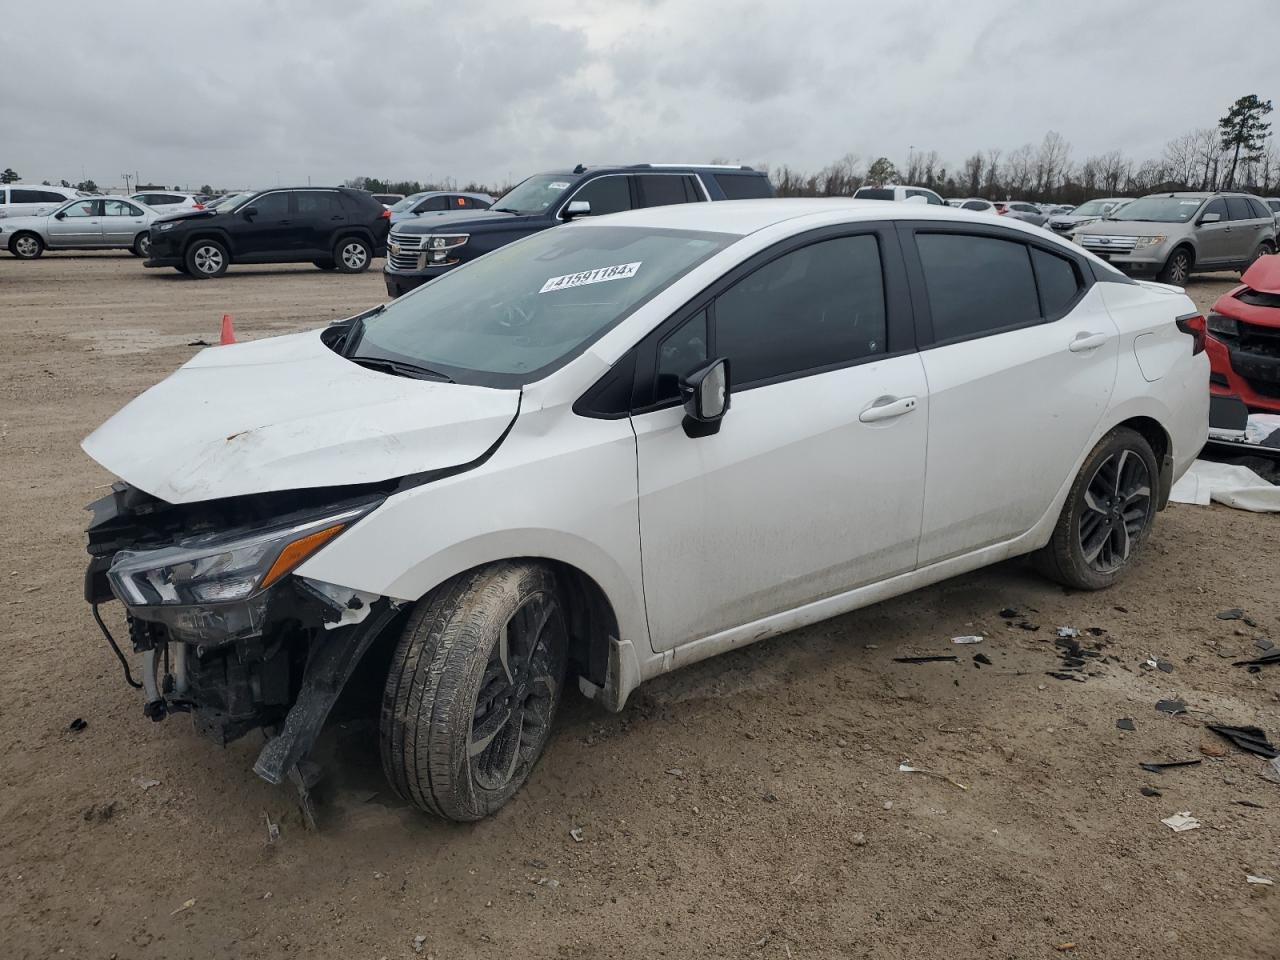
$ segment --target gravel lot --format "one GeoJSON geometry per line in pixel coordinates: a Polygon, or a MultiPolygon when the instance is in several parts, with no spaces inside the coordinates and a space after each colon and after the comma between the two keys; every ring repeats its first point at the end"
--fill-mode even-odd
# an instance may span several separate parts
{"type": "MultiPolygon", "coordinates": [[[[0,931],[7,958],[600,957],[1136,958],[1275,958],[1280,935],[1280,787],[1262,778],[1263,761],[1230,748],[1202,728],[1204,719],[1262,726],[1280,740],[1280,667],[1252,674],[1230,664],[1266,635],[1280,642],[1280,517],[1175,505],[1161,515],[1142,561],[1122,585],[1104,594],[1070,593],[1037,578],[1019,562],[1006,563],[686,669],[644,687],[617,717],[571,697],[548,753],[522,794],[491,821],[465,827],[430,821],[392,799],[378,769],[375,727],[358,718],[330,727],[323,752],[337,760],[323,788],[321,831],[305,832],[288,793],[259,781],[249,768],[260,741],[252,737],[223,751],[197,737],[183,717],[149,723],[82,602],[84,506],[112,480],[79,450],[78,442],[111,413],[193,355],[192,339],[216,340],[221,313],[232,313],[241,338],[257,338],[329,322],[385,298],[380,275],[336,276],[307,267],[235,268],[222,280],[199,282],[144,268],[133,256],[52,254],[31,263],[0,255],[0,545],[0,647],[9,658],[0,672],[0,931]],[[1053,679],[1057,625],[1104,630],[1082,638],[1102,653],[1084,684],[1053,679]],[[1198,831],[1174,834],[1160,819],[1187,810],[1204,822],[1198,831]],[[1153,775],[1139,761],[1195,758],[1201,765],[1153,775]],[[960,663],[899,664],[894,656],[957,652],[960,663]],[[1190,713],[1174,718],[1155,711],[1157,699],[1184,699],[1190,713]],[[966,785],[897,771],[904,759],[966,785]],[[1040,630],[1011,627],[998,612],[1013,606],[1040,630]],[[1214,617],[1229,607],[1244,607],[1258,627],[1214,617]],[[952,635],[986,633],[981,647],[952,647],[952,635]],[[1169,661],[1171,674],[1139,666],[1149,655],[1169,661]],[[1275,878],[1276,888],[1246,884],[1246,874],[1275,878]],[[266,817],[281,825],[280,840],[268,844],[266,817]],[[975,651],[993,662],[975,670],[975,651]]],[[[1206,308],[1235,275],[1195,280],[1190,291],[1206,308]]]]}

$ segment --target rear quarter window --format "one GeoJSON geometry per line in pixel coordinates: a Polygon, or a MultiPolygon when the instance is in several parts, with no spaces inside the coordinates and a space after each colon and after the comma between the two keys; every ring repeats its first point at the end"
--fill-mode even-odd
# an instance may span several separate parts
{"type": "Polygon", "coordinates": [[[756,174],[739,174],[717,173],[712,176],[728,200],[769,198],[774,195],[772,187],[767,177],[756,174]]]}

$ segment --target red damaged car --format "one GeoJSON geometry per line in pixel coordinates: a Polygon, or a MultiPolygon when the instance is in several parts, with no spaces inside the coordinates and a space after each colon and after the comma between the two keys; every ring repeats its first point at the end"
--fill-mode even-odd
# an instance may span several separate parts
{"type": "Polygon", "coordinates": [[[1210,390],[1215,396],[1238,396],[1250,409],[1280,413],[1280,254],[1259,257],[1244,273],[1241,285],[1218,298],[1207,317],[1208,333],[1206,347],[1211,363],[1210,390]]]}

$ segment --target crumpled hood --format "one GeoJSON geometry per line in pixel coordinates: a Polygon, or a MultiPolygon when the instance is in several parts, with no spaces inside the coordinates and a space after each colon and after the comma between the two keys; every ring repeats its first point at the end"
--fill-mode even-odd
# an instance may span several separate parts
{"type": "Polygon", "coordinates": [[[1259,292],[1269,294],[1280,294],[1280,254],[1272,254],[1259,257],[1254,262],[1241,276],[1241,281],[1246,287],[1259,292]]]}
{"type": "Polygon", "coordinates": [[[84,452],[115,475],[146,492],[171,503],[186,503],[261,492],[376,482],[429,470],[458,466],[476,459],[497,442],[518,412],[520,392],[404,378],[359,367],[327,348],[319,330],[203,350],[172,375],[136,398],[83,441],[84,452]]]}

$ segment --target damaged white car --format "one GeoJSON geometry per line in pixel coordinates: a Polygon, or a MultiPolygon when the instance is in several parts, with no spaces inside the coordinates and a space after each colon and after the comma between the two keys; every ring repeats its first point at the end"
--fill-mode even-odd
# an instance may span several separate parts
{"type": "Polygon", "coordinates": [[[321,330],[206,350],[123,409],[84,442],[86,452],[122,480],[92,507],[86,599],[123,602],[151,718],[190,710],[199,729],[224,743],[258,727],[271,734],[254,769],[272,783],[297,773],[346,681],[363,658],[382,669],[381,758],[392,786],[420,808],[460,821],[491,814],[519,789],[543,750],[567,683],[616,711],[641,682],[665,671],[1022,553],[1059,582],[1087,590],[1108,586],[1134,562],[1173,483],[1206,439],[1209,396],[1203,320],[1180,289],[1135,281],[1042,230],[934,207],[833,200],[768,200],[670,206],[580,221],[506,246],[395,301],[321,330]]]}

